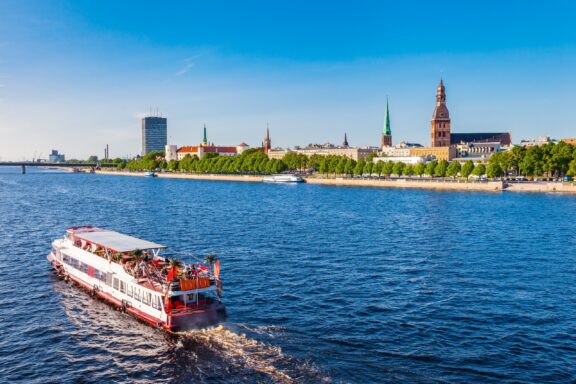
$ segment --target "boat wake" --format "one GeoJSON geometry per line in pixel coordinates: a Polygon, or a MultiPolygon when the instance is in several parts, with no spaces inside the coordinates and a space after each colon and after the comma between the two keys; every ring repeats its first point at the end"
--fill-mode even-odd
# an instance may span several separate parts
{"type": "Polygon", "coordinates": [[[219,362],[212,365],[212,369],[219,369],[225,372],[204,371],[207,377],[215,378],[219,376],[228,378],[233,377],[242,377],[247,381],[281,383],[331,382],[327,377],[323,377],[316,367],[309,363],[284,354],[279,346],[272,346],[260,341],[251,338],[242,333],[237,333],[222,325],[207,329],[190,331],[179,334],[182,351],[190,352],[196,362],[196,369],[201,369],[201,361],[219,362]]]}

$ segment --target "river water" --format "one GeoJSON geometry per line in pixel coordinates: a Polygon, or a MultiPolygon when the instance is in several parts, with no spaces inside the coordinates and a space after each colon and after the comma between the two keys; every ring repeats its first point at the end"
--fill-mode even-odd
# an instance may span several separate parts
{"type": "Polygon", "coordinates": [[[482,193],[262,184],[141,178],[29,170],[25,176],[18,169],[5,168],[0,171],[0,376],[4,382],[155,382],[279,383],[492,382],[576,382],[576,196],[549,194],[482,193]],[[215,251],[221,259],[228,321],[212,329],[195,331],[172,338],[113,309],[53,275],[46,260],[52,240],[62,236],[68,226],[94,224],[165,244],[178,252],[199,256],[215,251]]]}

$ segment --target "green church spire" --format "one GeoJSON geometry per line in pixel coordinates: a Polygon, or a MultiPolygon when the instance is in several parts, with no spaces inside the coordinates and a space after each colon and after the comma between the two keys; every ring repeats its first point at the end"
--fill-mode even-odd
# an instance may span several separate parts
{"type": "Polygon", "coordinates": [[[208,144],[207,137],[207,133],[206,124],[204,124],[203,133],[203,144],[207,145],[208,144]]]}
{"type": "Polygon", "coordinates": [[[391,130],[389,113],[388,100],[387,98],[386,108],[385,119],[383,130],[383,134],[386,136],[390,136],[392,135],[391,130]]]}

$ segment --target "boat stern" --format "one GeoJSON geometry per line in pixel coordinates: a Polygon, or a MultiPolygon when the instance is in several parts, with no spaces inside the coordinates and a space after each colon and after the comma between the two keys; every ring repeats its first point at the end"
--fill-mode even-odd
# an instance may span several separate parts
{"type": "Polygon", "coordinates": [[[185,331],[213,326],[226,320],[227,314],[224,304],[220,303],[214,303],[203,309],[197,309],[193,311],[185,311],[181,312],[175,311],[168,316],[166,327],[170,332],[185,332],[185,331]]]}

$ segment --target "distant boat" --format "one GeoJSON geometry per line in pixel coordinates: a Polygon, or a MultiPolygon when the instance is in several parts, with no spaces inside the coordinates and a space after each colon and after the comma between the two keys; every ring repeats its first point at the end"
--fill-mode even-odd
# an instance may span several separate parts
{"type": "Polygon", "coordinates": [[[295,175],[273,175],[270,177],[264,177],[262,181],[266,183],[301,183],[305,181],[299,176],[295,175]]]}
{"type": "Polygon", "coordinates": [[[145,177],[157,177],[157,176],[154,172],[150,171],[148,171],[147,173],[146,171],[145,177]]]}

